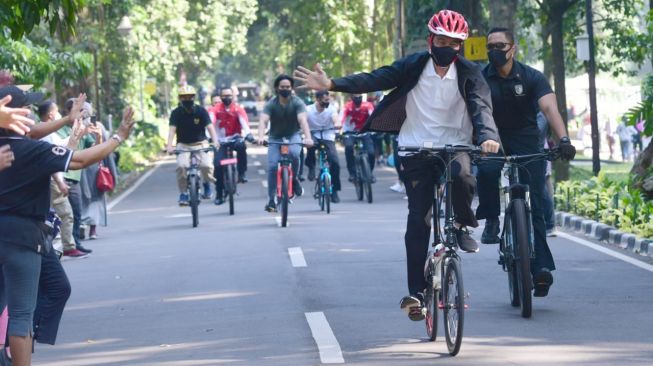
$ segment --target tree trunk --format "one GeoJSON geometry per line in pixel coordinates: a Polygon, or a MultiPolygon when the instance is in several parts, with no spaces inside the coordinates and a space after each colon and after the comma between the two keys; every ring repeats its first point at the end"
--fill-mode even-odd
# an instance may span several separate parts
{"type": "Polygon", "coordinates": [[[505,27],[515,32],[516,20],[515,14],[517,9],[518,0],[489,0],[490,28],[495,27],[505,27]]]}
{"type": "Polygon", "coordinates": [[[639,154],[630,172],[630,173],[633,178],[633,187],[640,189],[646,196],[648,200],[653,199],[653,188],[650,181],[647,181],[647,173],[653,161],[653,144],[649,143],[645,149],[639,154]]]}

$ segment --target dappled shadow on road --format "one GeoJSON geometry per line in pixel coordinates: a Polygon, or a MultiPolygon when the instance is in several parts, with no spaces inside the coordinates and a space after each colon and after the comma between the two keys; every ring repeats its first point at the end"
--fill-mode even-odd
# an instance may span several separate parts
{"type": "MultiPolygon", "coordinates": [[[[587,342],[580,344],[562,344],[545,338],[505,337],[482,338],[472,337],[465,337],[459,354],[448,362],[454,364],[466,364],[471,361],[476,365],[497,365],[502,364],[537,365],[607,365],[630,364],[647,364],[653,356],[650,344],[643,342],[638,343],[610,342],[587,342]],[[540,359],[533,359],[535,354],[547,354],[546,358],[540,359]]],[[[423,364],[417,360],[436,360],[440,358],[450,358],[443,335],[439,334],[437,342],[430,342],[425,339],[401,339],[346,353],[347,364],[401,365],[406,364],[423,364]]]]}

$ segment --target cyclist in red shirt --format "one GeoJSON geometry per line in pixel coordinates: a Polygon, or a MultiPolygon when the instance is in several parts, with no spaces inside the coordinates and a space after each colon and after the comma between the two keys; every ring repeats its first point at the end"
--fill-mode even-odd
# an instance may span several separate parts
{"type": "MultiPolygon", "coordinates": [[[[345,104],[343,111],[343,132],[360,132],[374,110],[373,104],[367,101],[363,102],[363,98],[361,94],[352,94],[350,101],[345,104]]],[[[344,140],[346,161],[349,174],[349,181],[352,182],[355,175],[355,164],[353,147],[354,145],[354,140],[352,136],[346,136],[344,140]]],[[[368,154],[370,168],[373,172],[375,160],[374,142],[371,136],[368,135],[363,138],[363,145],[368,154]]],[[[375,182],[374,175],[371,182],[375,182]]]]}
{"type": "MultiPolygon", "coordinates": [[[[222,103],[215,104],[213,108],[214,125],[219,142],[237,135],[244,136],[248,140],[253,140],[249,126],[247,113],[241,105],[233,101],[233,90],[229,87],[225,87],[220,90],[219,96],[222,103]]],[[[226,158],[226,147],[221,146],[215,156],[214,162],[216,183],[216,197],[214,203],[218,205],[224,204],[224,177],[223,168],[220,164],[220,160],[226,158]]],[[[248,181],[245,175],[247,168],[247,156],[245,143],[241,141],[235,144],[234,149],[237,153],[237,159],[238,183],[245,183],[248,181]]]]}

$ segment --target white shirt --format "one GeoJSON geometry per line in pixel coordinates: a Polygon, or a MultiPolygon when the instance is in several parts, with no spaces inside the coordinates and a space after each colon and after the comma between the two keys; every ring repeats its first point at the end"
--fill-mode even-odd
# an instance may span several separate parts
{"type": "Polygon", "coordinates": [[[436,74],[433,62],[428,61],[417,84],[407,95],[406,110],[406,119],[401,128],[398,139],[399,146],[423,146],[423,142],[433,142],[435,146],[442,146],[446,144],[459,145],[472,145],[473,125],[464,100],[459,90],[455,63],[450,66],[446,75],[442,78],[436,74]]]}
{"type": "MultiPolygon", "coordinates": [[[[328,108],[324,109],[322,112],[318,112],[316,104],[312,104],[307,107],[307,119],[310,131],[313,131],[334,128],[334,114],[337,118],[337,111],[334,105],[330,104],[328,108]]],[[[335,130],[328,130],[330,131],[318,132],[312,135],[317,138],[321,138],[330,141],[335,141],[335,130]]]]}

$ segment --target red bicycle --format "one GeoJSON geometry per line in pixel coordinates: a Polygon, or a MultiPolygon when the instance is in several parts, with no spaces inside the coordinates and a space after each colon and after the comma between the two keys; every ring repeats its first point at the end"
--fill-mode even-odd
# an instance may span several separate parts
{"type": "Polygon", "coordinates": [[[281,157],[277,165],[277,205],[281,215],[281,227],[287,227],[288,215],[288,207],[290,200],[294,197],[293,184],[292,157],[290,153],[290,145],[298,145],[303,146],[303,143],[291,143],[285,139],[281,142],[266,142],[266,145],[280,145],[280,153],[281,157]]]}

